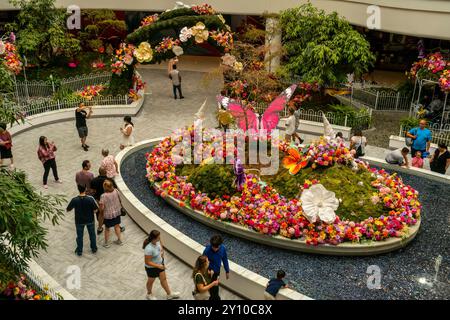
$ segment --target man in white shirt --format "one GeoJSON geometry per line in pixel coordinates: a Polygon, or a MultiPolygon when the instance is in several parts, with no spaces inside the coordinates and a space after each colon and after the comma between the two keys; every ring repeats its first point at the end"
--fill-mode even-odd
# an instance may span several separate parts
{"type": "Polygon", "coordinates": [[[289,109],[289,116],[286,121],[286,128],[285,137],[286,141],[290,143],[292,138],[296,131],[296,120],[293,109],[289,109]]]}
{"type": "Polygon", "coordinates": [[[174,99],[177,99],[176,91],[178,90],[180,100],[181,99],[185,98],[184,97],[182,94],[181,87],[181,77],[179,71],[177,70],[177,66],[175,63],[172,67],[172,71],[170,71],[169,76],[170,79],[172,80],[173,88],[174,99]]]}

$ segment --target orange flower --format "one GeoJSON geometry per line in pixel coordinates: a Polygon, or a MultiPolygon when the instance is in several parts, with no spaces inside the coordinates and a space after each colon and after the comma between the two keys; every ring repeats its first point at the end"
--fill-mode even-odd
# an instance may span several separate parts
{"type": "Polygon", "coordinates": [[[308,160],[303,158],[297,149],[290,148],[287,152],[289,154],[282,160],[283,166],[287,169],[288,169],[290,174],[294,175],[298,173],[300,169],[304,168],[308,164],[308,160]]]}

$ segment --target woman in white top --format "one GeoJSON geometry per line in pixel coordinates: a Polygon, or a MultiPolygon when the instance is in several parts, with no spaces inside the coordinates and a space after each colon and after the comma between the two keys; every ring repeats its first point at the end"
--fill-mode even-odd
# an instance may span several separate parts
{"type": "Polygon", "coordinates": [[[131,117],[129,116],[125,116],[124,119],[124,126],[120,128],[120,130],[122,134],[122,142],[120,146],[120,149],[124,149],[125,147],[130,146],[134,144],[134,134],[133,136],[134,130],[134,126],[132,122],[131,121],[131,117]]]}
{"type": "Polygon", "coordinates": [[[295,127],[296,121],[296,120],[293,109],[289,109],[289,116],[286,121],[286,129],[285,138],[288,143],[290,143],[293,135],[295,134],[296,130],[296,125],[295,127]]]}
{"type": "Polygon", "coordinates": [[[359,158],[360,156],[364,156],[365,152],[365,148],[367,144],[367,140],[365,136],[364,137],[361,130],[356,130],[350,141],[350,150],[353,151],[354,149],[354,156],[355,158],[359,158]]]}

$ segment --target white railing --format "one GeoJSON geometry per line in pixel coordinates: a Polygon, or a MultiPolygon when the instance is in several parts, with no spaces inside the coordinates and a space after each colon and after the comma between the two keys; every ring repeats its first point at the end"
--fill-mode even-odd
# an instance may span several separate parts
{"type": "Polygon", "coordinates": [[[113,105],[128,105],[132,103],[132,100],[126,95],[118,95],[116,96],[102,96],[94,98],[91,100],[87,100],[81,97],[72,99],[62,100],[58,100],[40,99],[32,102],[28,104],[18,105],[12,105],[12,107],[16,109],[18,113],[22,114],[26,117],[46,112],[67,109],[74,108],[78,106],[82,101],[86,106],[90,106],[113,105]]]}
{"type": "Polygon", "coordinates": [[[394,93],[385,92],[381,90],[376,90],[375,92],[353,86],[352,88],[351,99],[364,105],[375,110],[382,111],[409,111],[411,104],[411,97],[403,95],[399,92],[394,93]]]}
{"type": "Polygon", "coordinates": [[[50,288],[48,283],[46,283],[38,276],[31,270],[29,268],[24,272],[27,277],[28,282],[36,289],[38,289],[43,292],[42,293],[50,296],[52,300],[64,300],[62,296],[57,292],[51,288],[50,288]]]}
{"type": "Polygon", "coordinates": [[[53,79],[53,77],[45,81],[16,81],[15,93],[20,101],[27,100],[33,97],[45,97],[52,96],[58,89],[58,87],[63,87],[73,91],[81,90],[86,86],[90,85],[107,84],[110,82],[111,76],[111,72],[104,72],[100,73],[94,73],[61,79],[60,81],[53,79]]]}
{"type": "MultiPolygon", "coordinates": [[[[450,124],[443,125],[436,123],[432,124],[431,123],[428,127],[432,133],[432,140],[431,142],[435,144],[443,143],[448,146],[450,146],[450,124]]],[[[406,137],[406,133],[410,131],[412,129],[410,128],[401,126],[399,136],[404,137],[406,137]]]]}

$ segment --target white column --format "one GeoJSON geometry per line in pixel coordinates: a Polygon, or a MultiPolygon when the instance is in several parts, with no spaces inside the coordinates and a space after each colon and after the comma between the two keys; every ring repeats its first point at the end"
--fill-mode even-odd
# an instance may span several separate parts
{"type": "Polygon", "coordinates": [[[273,72],[280,66],[281,50],[282,46],[281,41],[281,35],[282,37],[281,29],[278,18],[274,17],[267,17],[266,20],[266,35],[265,44],[266,48],[265,59],[266,70],[269,72],[273,72]]]}

